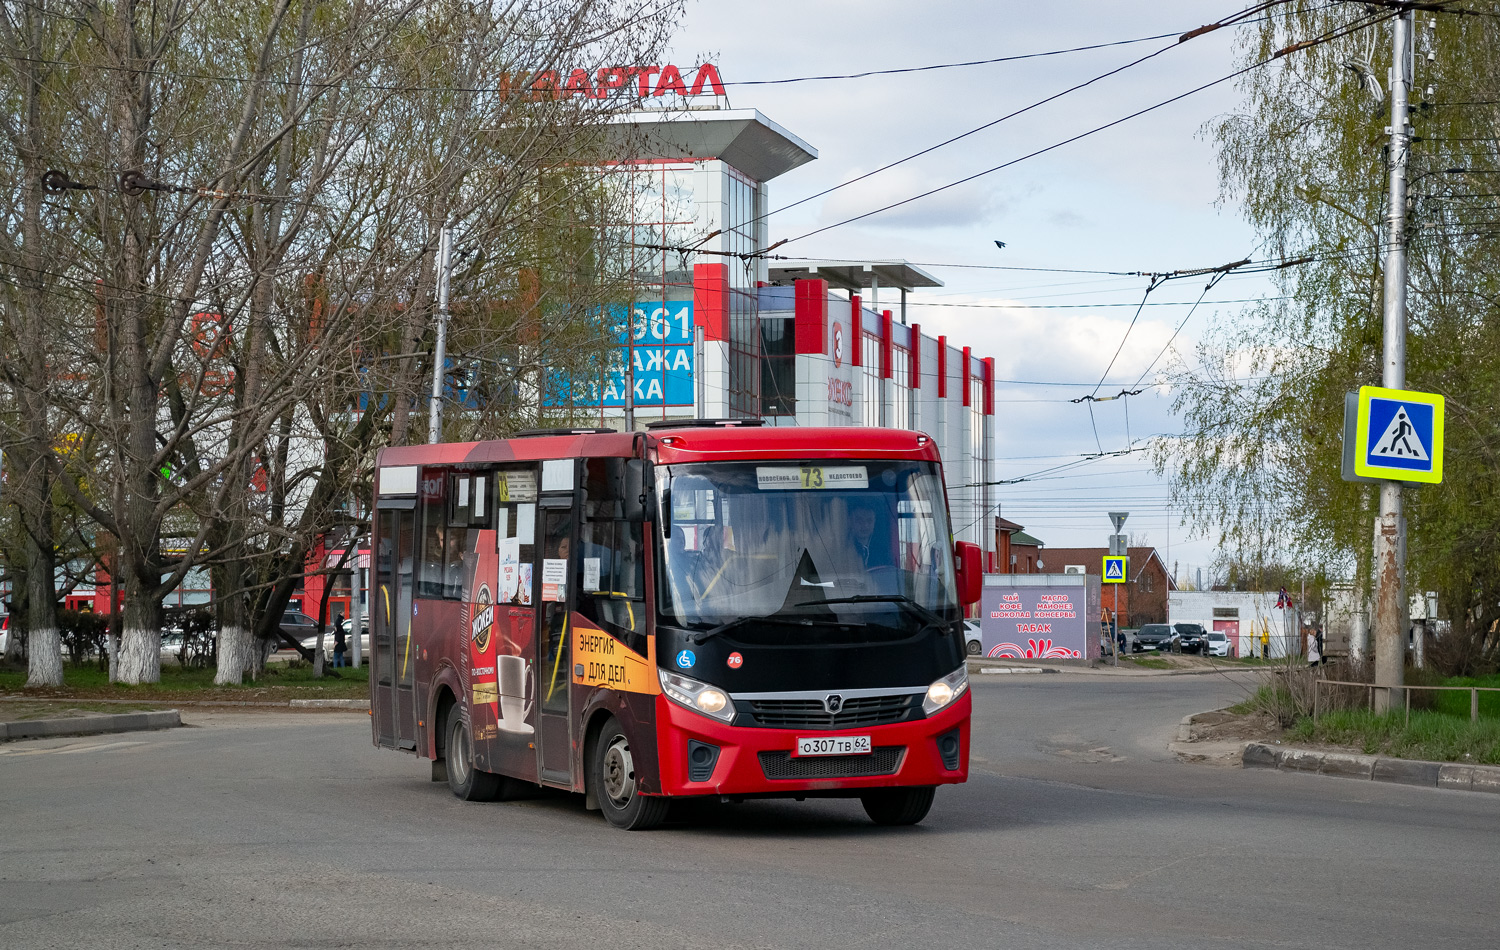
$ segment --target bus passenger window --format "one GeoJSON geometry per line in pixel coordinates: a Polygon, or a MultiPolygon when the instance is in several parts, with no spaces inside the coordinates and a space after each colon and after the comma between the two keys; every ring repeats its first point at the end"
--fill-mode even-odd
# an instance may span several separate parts
{"type": "Polygon", "coordinates": [[[576,563],[575,574],[579,592],[578,608],[583,615],[620,640],[632,650],[642,655],[646,653],[644,580],[642,525],[636,521],[586,521],[582,527],[581,556],[576,563]]]}
{"type": "Polygon", "coordinates": [[[441,598],[443,594],[444,579],[445,527],[441,522],[430,519],[424,519],[421,564],[417,586],[417,597],[422,598],[441,598]]]}

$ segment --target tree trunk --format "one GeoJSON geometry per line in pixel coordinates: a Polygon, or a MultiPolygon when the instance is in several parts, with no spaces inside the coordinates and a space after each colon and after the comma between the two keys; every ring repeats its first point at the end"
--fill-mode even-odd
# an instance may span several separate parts
{"type": "Polygon", "coordinates": [[[243,575],[243,569],[236,563],[222,570],[215,571],[215,587],[219,592],[219,630],[217,636],[217,667],[214,681],[216,685],[240,685],[247,672],[253,670],[257,645],[246,616],[246,606],[241,583],[237,582],[243,575]],[[227,580],[233,574],[235,581],[227,580]]]}
{"type": "MultiPolygon", "coordinates": [[[[26,539],[27,577],[28,678],[27,687],[63,686],[63,668],[62,645],[56,617],[54,552],[51,543],[50,531],[46,530],[44,538],[38,539],[29,533],[26,539]]],[[[50,505],[47,512],[50,521],[50,505]]]]}
{"type": "Polygon", "coordinates": [[[117,659],[118,682],[132,685],[160,682],[161,608],[153,590],[146,587],[136,570],[130,570],[126,577],[125,598],[122,620],[123,631],[117,659]]]}

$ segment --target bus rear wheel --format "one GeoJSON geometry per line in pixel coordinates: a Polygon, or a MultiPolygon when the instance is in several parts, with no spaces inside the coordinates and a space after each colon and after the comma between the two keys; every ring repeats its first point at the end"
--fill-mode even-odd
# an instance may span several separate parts
{"type": "Polygon", "coordinates": [[[877,824],[887,826],[900,826],[917,824],[926,816],[934,800],[935,787],[916,787],[873,790],[860,795],[861,802],[868,816],[877,824]]]}
{"type": "Polygon", "coordinates": [[[456,705],[451,708],[448,718],[445,749],[447,778],[451,791],[460,799],[466,801],[492,801],[499,797],[503,784],[501,776],[480,770],[474,764],[472,740],[467,714],[460,706],[456,705]]]}
{"type": "Polygon", "coordinates": [[[640,794],[630,740],[617,719],[610,717],[605,723],[594,746],[594,754],[590,769],[590,783],[604,816],[609,823],[624,830],[648,830],[660,824],[666,815],[669,805],[665,798],[640,794]]]}

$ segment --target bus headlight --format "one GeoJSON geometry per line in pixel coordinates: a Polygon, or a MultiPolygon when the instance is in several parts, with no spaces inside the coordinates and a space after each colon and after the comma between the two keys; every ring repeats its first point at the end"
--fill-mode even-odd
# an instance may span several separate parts
{"type": "Polygon", "coordinates": [[[967,689],[967,665],[936,681],[929,686],[923,702],[924,715],[930,716],[948,705],[967,689]]]}
{"type": "Polygon", "coordinates": [[[659,679],[665,695],[671,700],[685,707],[727,723],[732,722],[736,711],[727,694],[717,687],[659,668],[659,679]]]}

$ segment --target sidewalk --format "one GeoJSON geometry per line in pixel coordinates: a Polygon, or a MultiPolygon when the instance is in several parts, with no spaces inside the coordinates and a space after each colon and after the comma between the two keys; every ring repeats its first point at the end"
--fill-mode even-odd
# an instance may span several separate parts
{"type": "Polygon", "coordinates": [[[1177,676],[1232,674],[1255,671],[1250,668],[1226,667],[1188,668],[1165,670],[1144,669],[1135,667],[1127,661],[1117,668],[1112,665],[1109,656],[1098,660],[1097,665],[1091,666],[1082,661],[1067,660],[995,659],[970,656],[968,660],[968,670],[971,675],[984,675],[989,670],[1012,672],[1033,670],[1046,673],[1071,673],[1125,677],[1177,676]]]}

